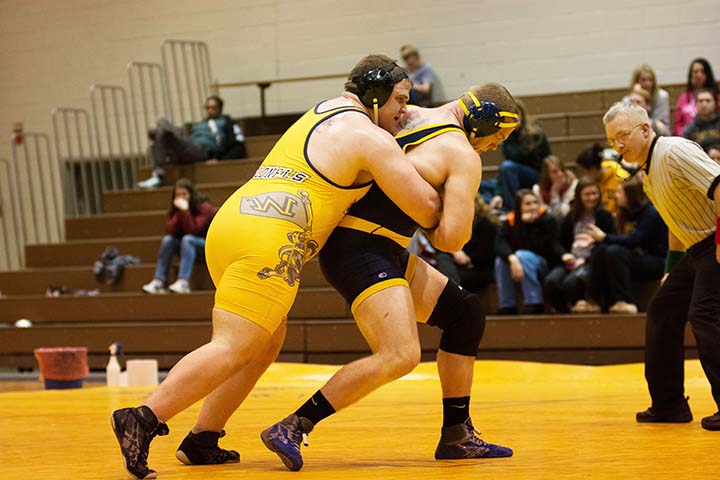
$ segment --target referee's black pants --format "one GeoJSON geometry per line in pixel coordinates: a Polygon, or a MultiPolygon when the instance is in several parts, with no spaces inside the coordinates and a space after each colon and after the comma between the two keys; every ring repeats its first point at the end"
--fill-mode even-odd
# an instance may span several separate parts
{"type": "Polygon", "coordinates": [[[716,262],[714,235],[692,246],[676,266],[650,303],[647,314],[645,361],[645,375],[652,400],[652,408],[658,412],[670,410],[684,402],[684,339],[685,323],[689,320],[696,340],[700,361],[711,386],[713,397],[720,411],[720,265],[716,262]]]}

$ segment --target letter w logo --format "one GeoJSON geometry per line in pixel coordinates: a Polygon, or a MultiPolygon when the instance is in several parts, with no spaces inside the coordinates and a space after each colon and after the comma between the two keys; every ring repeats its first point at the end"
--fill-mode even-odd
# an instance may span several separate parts
{"type": "Polygon", "coordinates": [[[251,208],[257,211],[265,213],[270,213],[271,210],[274,210],[281,215],[288,217],[295,217],[295,208],[298,203],[294,198],[287,196],[282,200],[282,205],[273,198],[266,196],[261,198],[256,196],[251,199],[251,208]]]}

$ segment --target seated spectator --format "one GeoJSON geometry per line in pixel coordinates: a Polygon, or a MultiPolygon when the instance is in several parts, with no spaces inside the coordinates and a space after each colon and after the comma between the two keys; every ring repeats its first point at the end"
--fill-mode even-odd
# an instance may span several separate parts
{"type": "Polygon", "coordinates": [[[573,312],[591,312],[608,311],[612,313],[637,313],[638,309],[631,290],[631,282],[658,280],[663,276],[668,237],[667,228],[661,217],[645,195],[640,178],[635,177],[621,184],[616,194],[619,207],[617,222],[617,233],[606,232],[595,225],[588,225],[588,234],[596,243],[590,258],[590,276],[587,300],[579,300],[572,309],[573,312]]]}
{"type": "Polygon", "coordinates": [[[720,163],[720,143],[711,146],[707,151],[709,157],[718,163],[720,163]]]}
{"type": "Polygon", "coordinates": [[[563,220],[560,226],[559,242],[567,252],[562,257],[563,265],[556,266],[548,275],[545,281],[545,291],[554,309],[559,312],[565,313],[569,312],[569,308],[585,297],[589,278],[589,258],[595,243],[594,239],[588,236],[588,225],[595,225],[601,230],[608,233],[615,233],[614,218],[610,213],[602,207],[601,194],[598,183],[594,178],[582,177],[578,182],[575,192],[571,211],[563,220]]]}
{"type": "Polygon", "coordinates": [[[566,216],[570,210],[570,204],[574,197],[576,186],[578,181],[573,172],[566,168],[560,158],[551,154],[543,160],[539,183],[533,186],[533,191],[541,201],[541,205],[560,222],[566,216]]]}
{"type": "Polygon", "coordinates": [[[702,88],[696,90],[696,102],[697,112],[692,122],[687,124],[683,133],[683,136],[701,145],[706,152],[709,147],[720,142],[720,115],[718,114],[717,99],[712,90],[702,88]]]}
{"type": "Polygon", "coordinates": [[[673,130],[676,136],[682,136],[686,126],[693,120],[697,112],[696,99],[696,91],[701,88],[705,88],[709,89],[718,97],[718,89],[712,68],[707,60],[703,58],[696,58],[692,62],[688,71],[688,76],[686,90],[679,98],[676,105],[673,130]]]}
{"type": "Polygon", "coordinates": [[[143,286],[144,291],[151,294],[169,293],[166,287],[169,269],[174,255],[179,255],[180,264],[177,280],[168,287],[170,291],[183,294],[191,291],[189,283],[194,264],[204,259],[205,238],[211,221],[215,213],[215,209],[207,198],[196,191],[192,183],[187,179],[183,178],[178,180],[174,188],[165,229],[166,233],[161,242],[154,278],[151,282],[143,286]]]}
{"type": "MultiPolygon", "coordinates": [[[[665,126],[669,129],[670,121],[669,95],[667,91],[658,86],[655,72],[652,67],[646,64],[642,64],[634,69],[630,84],[630,92],[641,90],[648,92],[649,96],[648,104],[647,108],[650,118],[665,126]]],[[[622,101],[631,101],[628,94],[622,101]]],[[[668,133],[662,135],[670,135],[669,131],[668,133]]]]}
{"type": "Polygon", "coordinates": [[[502,225],[497,241],[497,257],[495,261],[495,276],[499,297],[499,315],[517,314],[515,282],[520,283],[522,291],[524,304],[523,313],[534,314],[542,313],[544,309],[543,290],[542,283],[545,276],[550,269],[561,263],[561,256],[565,253],[558,241],[556,218],[542,211],[538,197],[531,191],[526,189],[520,189],[516,195],[514,211],[509,213],[506,220],[502,225]]]}
{"type": "Polygon", "coordinates": [[[426,107],[432,106],[433,83],[435,82],[435,75],[430,65],[422,62],[419,52],[413,45],[407,44],[401,47],[400,52],[401,56],[406,64],[410,79],[413,84],[410,93],[410,104],[426,107]]]}
{"type": "Polygon", "coordinates": [[[202,120],[192,125],[189,138],[182,137],[180,130],[173,126],[164,118],[160,118],[157,123],[157,128],[150,130],[148,134],[152,142],[149,150],[154,166],[152,177],[138,183],[139,188],[153,188],[163,185],[164,167],[165,163],[178,164],[185,164],[208,161],[246,158],[246,152],[242,130],[233,120],[230,116],[222,114],[223,100],[216,96],[211,96],[206,100],[205,107],[208,116],[202,120]]]}
{"type": "Polygon", "coordinates": [[[518,100],[517,104],[519,108],[519,125],[503,143],[503,153],[506,160],[500,166],[497,179],[496,194],[491,203],[491,207],[495,209],[501,208],[505,211],[511,211],[515,208],[514,201],[516,192],[520,189],[529,189],[539,181],[542,160],[551,154],[550,146],[547,137],[538,123],[528,116],[524,104],[518,100]]]}
{"type": "Polygon", "coordinates": [[[602,200],[604,207],[614,215],[617,215],[617,204],[615,194],[621,181],[631,176],[626,170],[622,168],[618,162],[610,157],[605,155],[605,149],[598,144],[596,144],[580,153],[576,161],[579,168],[579,172],[580,176],[588,176],[593,178],[598,182],[602,196],[602,200]]]}
{"type": "Polygon", "coordinates": [[[650,117],[650,111],[652,99],[651,94],[645,89],[638,87],[631,91],[624,99],[629,102],[642,107],[647,111],[650,119],[651,127],[658,136],[667,136],[671,135],[669,125],[653,117],[650,117]]]}
{"type": "Polygon", "coordinates": [[[494,281],[495,244],[501,222],[478,193],[475,203],[475,216],[473,224],[471,238],[460,251],[453,253],[437,252],[437,269],[458,283],[465,289],[472,292],[479,292],[494,281]]]}

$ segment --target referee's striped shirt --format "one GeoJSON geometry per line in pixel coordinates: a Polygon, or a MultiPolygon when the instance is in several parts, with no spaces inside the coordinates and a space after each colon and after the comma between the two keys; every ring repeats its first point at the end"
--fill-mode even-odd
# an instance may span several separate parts
{"type": "Polygon", "coordinates": [[[644,189],[671,232],[677,238],[688,248],[703,240],[715,232],[717,218],[712,197],[713,191],[720,181],[720,165],[710,159],[698,144],[682,137],[655,137],[651,145],[645,169],[647,173],[644,180],[644,189]]]}

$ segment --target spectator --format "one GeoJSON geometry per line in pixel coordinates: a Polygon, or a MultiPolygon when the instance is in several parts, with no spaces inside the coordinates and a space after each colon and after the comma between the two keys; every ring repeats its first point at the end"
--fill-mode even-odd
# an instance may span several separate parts
{"type": "Polygon", "coordinates": [[[704,88],[696,89],[696,102],[697,112],[692,122],[688,123],[684,129],[683,136],[701,145],[706,152],[711,145],[717,144],[720,140],[720,115],[718,115],[717,98],[712,90],[704,88]]]}
{"type": "MultiPolygon", "coordinates": [[[[658,87],[655,71],[648,64],[642,64],[634,69],[631,80],[630,87],[631,92],[641,90],[647,91],[650,97],[648,103],[647,110],[651,118],[669,128],[670,122],[670,118],[669,95],[667,91],[658,87]]],[[[628,94],[622,101],[631,101],[628,94]]],[[[671,134],[669,132],[665,135],[671,134]]]]}
{"type": "Polygon", "coordinates": [[[709,148],[707,152],[709,157],[715,161],[716,162],[720,164],[720,143],[718,143],[713,145],[709,148]]]}
{"type": "Polygon", "coordinates": [[[520,109],[519,122],[518,126],[503,144],[503,153],[506,160],[501,164],[497,179],[496,194],[491,203],[491,207],[511,211],[515,208],[514,201],[516,192],[520,189],[529,189],[539,181],[542,160],[551,154],[549,143],[547,137],[540,126],[528,116],[524,104],[518,99],[517,103],[520,109]]]}
{"type": "Polygon", "coordinates": [[[596,180],[590,177],[582,177],[578,182],[570,212],[563,220],[560,226],[559,242],[567,252],[562,257],[563,265],[556,266],[548,275],[545,281],[545,290],[550,301],[556,311],[564,313],[569,312],[569,307],[585,297],[589,276],[589,258],[595,243],[593,239],[587,235],[589,224],[595,225],[601,230],[608,233],[615,233],[614,220],[612,214],[602,207],[600,188],[596,180]]]}
{"type": "Polygon", "coordinates": [[[559,243],[557,236],[557,222],[552,216],[544,212],[536,195],[531,190],[521,189],[516,194],[514,211],[508,214],[506,221],[502,224],[500,234],[497,241],[497,250],[498,256],[495,261],[495,276],[499,297],[499,315],[517,314],[515,282],[521,283],[524,304],[523,313],[534,314],[543,313],[544,306],[542,282],[549,269],[561,263],[561,256],[565,253],[559,243]]]}
{"type": "Polygon", "coordinates": [[[223,100],[216,96],[211,96],[206,100],[205,105],[207,115],[203,120],[192,125],[189,138],[184,138],[181,134],[179,129],[173,126],[164,118],[160,118],[157,123],[157,128],[150,130],[148,134],[152,142],[149,149],[154,165],[152,177],[138,183],[139,188],[154,188],[163,185],[164,167],[165,163],[178,164],[185,164],[208,161],[246,158],[246,152],[242,130],[228,115],[222,115],[223,100]]]}
{"type": "Polygon", "coordinates": [[[658,280],[663,276],[667,249],[667,227],[653,205],[649,201],[643,190],[642,181],[638,176],[620,184],[616,194],[619,209],[617,221],[617,233],[607,232],[595,225],[588,225],[588,234],[596,243],[590,258],[590,276],[587,301],[579,300],[573,308],[573,312],[598,312],[606,309],[612,313],[637,313],[638,309],[631,293],[631,282],[658,280]]]}
{"type": "Polygon", "coordinates": [[[619,183],[630,176],[628,172],[620,166],[618,162],[610,157],[606,157],[604,148],[598,144],[596,144],[580,153],[576,161],[580,171],[580,176],[589,176],[593,178],[598,182],[602,196],[602,200],[604,207],[614,215],[617,215],[617,204],[615,194],[618,188],[619,183]]]}
{"type": "Polygon", "coordinates": [[[194,264],[204,259],[205,238],[211,221],[215,213],[215,209],[207,198],[197,192],[189,179],[182,178],[177,181],[173,190],[172,202],[168,212],[168,218],[165,229],[166,233],[161,242],[154,279],[149,283],[143,286],[144,291],[151,294],[168,293],[166,286],[169,268],[174,255],[179,255],[180,262],[177,280],[168,287],[170,291],[183,294],[191,291],[189,282],[194,264]]]}
{"type": "Polygon", "coordinates": [[[680,136],[682,135],[687,124],[691,123],[697,112],[696,101],[696,91],[701,88],[707,88],[711,90],[717,98],[718,93],[718,89],[711,66],[707,60],[703,58],[696,58],[692,62],[688,71],[688,78],[685,92],[679,98],[676,105],[673,128],[675,135],[680,136]]]}
{"type": "Polygon", "coordinates": [[[470,240],[460,251],[453,253],[437,252],[437,269],[469,291],[476,293],[482,290],[494,281],[495,244],[501,222],[497,216],[492,211],[479,193],[475,202],[475,216],[472,229],[472,235],[470,240]]]}
{"type": "Polygon", "coordinates": [[[533,186],[533,191],[541,201],[541,205],[560,222],[567,215],[570,210],[570,204],[575,195],[575,191],[578,180],[572,172],[564,166],[564,164],[560,158],[551,154],[543,160],[540,175],[539,183],[533,186]]]}
{"type": "MultiPolygon", "coordinates": [[[[640,106],[646,110],[649,116],[652,103],[652,97],[649,91],[639,87],[632,90],[624,99],[629,102],[640,106]]],[[[652,130],[659,136],[668,136],[672,134],[669,127],[669,123],[665,123],[651,116],[650,118],[652,130]]]]}
{"type": "Polygon", "coordinates": [[[400,50],[401,56],[406,64],[410,79],[413,84],[410,94],[410,99],[409,103],[423,107],[431,107],[433,102],[432,96],[433,92],[433,85],[435,81],[435,75],[430,65],[422,62],[418,49],[412,45],[407,44],[402,46],[400,50]]]}

